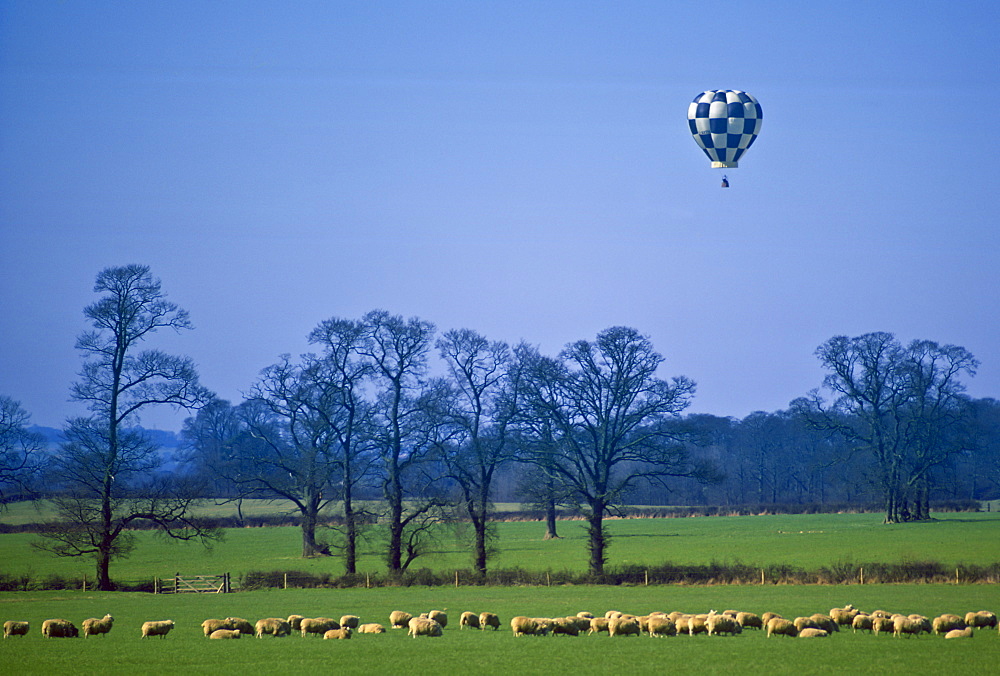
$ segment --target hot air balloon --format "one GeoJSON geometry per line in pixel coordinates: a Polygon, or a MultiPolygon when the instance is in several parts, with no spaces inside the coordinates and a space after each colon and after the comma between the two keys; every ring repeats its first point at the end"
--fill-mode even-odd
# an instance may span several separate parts
{"type": "MultiPolygon", "coordinates": [[[[753,96],[740,90],[710,90],[697,95],[688,108],[688,119],[690,130],[695,140],[711,161],[711,168],[737,168],[739,160],[756,139],[762,125],[762,108],[753,96]]],[[[723,180],[723,187],[728,187],[728,180],[723,180]]]]}

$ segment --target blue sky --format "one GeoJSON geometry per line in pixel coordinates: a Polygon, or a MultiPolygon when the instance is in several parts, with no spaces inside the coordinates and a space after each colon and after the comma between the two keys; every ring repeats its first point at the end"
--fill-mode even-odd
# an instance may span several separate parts
{"type": "MultiPolygon", "coordinates": [[[[205,385],[234,402],[280,354],[307,351],[306,333],[329,316],[358,317],[375,307],[512,342],[524,339],[548,353],[616,324],[645,332],[665,358],[662,376],[685,375],[699,383],[692,411],[742,417],[755,410],[777,410],[822,382],[814,349],[833,335],[877,331],[965,346],[983,362],[969,389],[974,396],[1000,396],[1000,238],[997,213],[999,132],[990,109],[1000,81],[1000,4],[993,2],[562,2],[107,2],[6,0],[0,7],[0,391],[21,401],[37,424],[55,426],[84,410],[67,398],[81,361],[73,347],[97,272],[110,265],[147,263],[171,299],[189,311],[196,329],[178,336],[161,334],[150,345],[193,357],[205,385]],[[707,89],[742,89],[755,95],[765,111],[762,133],[724,189],[689,134],[685,117],[690,99],[707,89]]],[[[181,417],[166,411],[145,416],[142,423],[176,430],[181,417]]]]}

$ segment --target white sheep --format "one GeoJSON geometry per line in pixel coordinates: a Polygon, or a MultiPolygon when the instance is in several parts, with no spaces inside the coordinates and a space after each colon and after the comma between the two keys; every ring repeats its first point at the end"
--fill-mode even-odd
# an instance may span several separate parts
{"type": "Polygon", "coordinates": [[[912,635],[918,635],[926,629],[924,622],[919,619],[909,617],[901,615],[897,615],[893,620],[893,635],[897,637],[904,635],[908,637],[912,635]]]}
{"type": "Polygon", "coordinates": [[[475,629],[481,628],[480,627],[479,615],[470,611],[464,611],[460,617],[460,629],[463,629],[467,627],[475,629]]]}
{"type": "Polygon", "coordinates": [[[378,634],[385,633],[385,629],[382,624],[374,623],[366,623],[360,625],[357,629],[359,633],[365,633],[378,634]]]}
{"type": "Polygon", "coordinates": [[[894,622],[891,617],[875,616],[871,616],[872,629],[872,633],[877,636],[884,632],[894,631],[894,622]]]}
{"type": "Polygon", "coordinates": [[[356,629],[360,623],[360,618],[357,616],[348,614],[341,617],[339,623],[341,627],[347,627],[352,629],[356,629]]]}
{"type": "Polygon", "coordinates": [[[821,629],[810,627],[802,629],[798,634],[798,637],[803,638],[822,638],[827,637],[830,635],[828,631],[821,629]]]}
{"type": "Polygon", "coordinates": [[[341,639],[339,640],[350,639],[352,636],[352,628],[345,626],[337,629],[330,629],[323,634],[323,639],[341,639]]]}
{"type": "Polygon", "coordinates": [[[577,613],[577,617],[588,619],[588,620],[593,618],[594,616],[593,614],[587,611],[582,611],[577,613]]]}
{"type": "Polygon", "coordinates": [[[984,610],[966,613],[965,622],[969,627],[980,628],[992,628],[998,626],[997,616],[993,612],[984,610]]]}
{"type": "Polygon", "coordinates": [[[751,612],[739,612],[736,617],[736,622],[744,629],[762,629],[763,625],[761,617],[751,612]]]}
{"type": "Polygon", "coordinates": [[[432,619],[419,617],[410,619],[408,626],[408,635],[413,637],[422,636],[437,637],[442,636],[442,627],[438,622],[432,619]]]}
{"type": "MultiPolygon", "coordinates": [[[[566,617],[552,618],[551,630],[553,635],[560,634],[564,635],[579,636],[579,629],[576,620],[583,619],[574,617],[570,618],[566,617]]],[[[589,619],[588,621],[588,629],[589,627],[589,619]]]]}
{"type": "Polygon", "coordinates": [[[407,627],[410,620],[414,616],[404,611],[395,610],[390,613],[390,627],[394,629],[407,627]]]}
{"type": "Polygon", "coordinates": [[[319,618],[303,618],[300,623],[300,628],[301,636],[305,637],[309,634],[317,634],[321,635],[326,633],[327,631],[341,629],[341,624],[332,618],[321,617],[319,618]]]}
{"type": "Polygon", "coordinates": [[[290,626],[290,630],[295,631],[300,631],[300,624],[302,619],[304,619],[304,616],[295,614],[288,616],[287,620],[290,626]]]}
{"type": "Polygon", "coordinates": [[[70,621],[63,619],[48,619],[43,622],[41,629],[42,635],[47,638],[58,637],[79,637],[79,632],[75,625],[70,621]]]}
{"type": "Polygon", "coordinates": [[[742,629],[741,625],[730,615],[726,614],[718,614],[710,613],[706,621],[706,629],[709,636],[720,635],[726,633],[733,635],[741,633],[742,629]]]}
{"type": "Polygon", "coordinates": [[[973,638],[973,629],[970,625],[964,629],[955,629],[948,631],[945,635],[945,639],[964,638],[973,638]]]}
{"type": "Polygon", "coordinates": [[[934,633],[940,635],[945,634],[949,631],[957,629],[963,629],[967,626],[962,617],[952,614],[944,614],[935,618],[932,622],[932,629],[934,633]]]}
{"type": "Polygon", "coordinates": [[[261,638],[266,634],[278,637],[290,635],[290,625],[287,620],[280,618],[275,618],[263,618],[257,621],[255,627],[255,634],[257,638],[261,638]]]}
{"type": "Polygon", "coordinates": [[[83,630],[83,634],[85,638],[91,635],[102,635],[110,632],[113,624],[113,618],[110,614],[106,614],[103,619],[89,618],[83,621],[82,626],[83,630]]]}
{"type": "Polygon", "coordinates": [[[852,621],[852,627],[854,632],[863,631],[873,632],[873,618],[869,615],[865,613],[858,613],[852,621]]]}
{"type": "Polygon", "coordinates": [[[853,625],[854,618],[861,612],[853,607],[853,605],[849,604],[843,608],[834,608],[830,610],[829,616],[839,625],[849,626],[853,625]]]}
{"type": "Polygon", "coordinates": [[[510,620],[512,632],[514,636],[534,635],[546,635],[551,628],[551,624],[545,621],[538,621],[543,618],[531,618],[524,616],[516,616],[510,620]]]}
{"type": "Polygon", "coordinates": [[[29,632],[30,626],[29,622],[25,621],[6,621],[3,626],[4,634],[5,639],[11,636],[25,635],[29,632]]]}
{"type": "Polygon", "coordinates": [[[831,616],[821,613],[817,613],[810,616],[812,620],[816,623],[817,627],[830,633],[839,632],[839,625],[831,616]]]}
{"type": "Polygon", "coordinates": [[[217,619],[211,618],[203,621],[201,625],[203,632],[206,637],[210,637],[213,632],[223,629],[229,629],[227,622],[223,619],[217,619]]]}
{"type": "Polygon", "coordinates": [[[666,616],[650,615],[647,626],[648,635],[652,637],[657,636],[674,636],[677,632],[676,626],[673,620],[666,616]]]}
{"type": "Polygon", "coordinates": [[[431,610],[427,615],[428,619],[434,620],[440,625],[442,629],[446,627],[448,623],[448,619],[447,615],[444,611],[436,610],[431,610]]]}
{"type": "Polygon", "coordinates": [[[609,632],[609,620],[606,618],[600,617],[602,618],[592,618],[590,621],[590,628],[588,633],[598,633],[602,632],[607,633],[609,632]]]}
{"type": "Polygon", "coordinates": [[[766,624],[766,630],[768,638],[774,635],[785,635],[791,637],[796,637],[799,631],[794,622],[780,617],[771,617],[766,624]]]}
{"type": "Polygon", "coordinates": [[[148,621],[144,623],[141,628],[141,637],[146,638],[150,636],[159,636],[162,640],[174,627],[175,623],[171,620],[166,620],[162,621],[148,621]]]}
{"type": "Polygon", "coordinates": [[[612,637],[617,636],[626,636],[630,635],[641,636],[641,631],[640,624],[637,618],[633,617],[625,617],[621,616],[609,619],[608,624],[609,635],[612,637]]]}
{"type": "Polygon", "coordinates": [[[240,639],[243,633],[237,629],[217,629],[207,636],[210,639],[240,639]]]}
{"type": "Polygon", "coordinates": [[[486,630],[489,626],[495,631],[499,630],[500,625],[500,621],[497,615],[491,612],[482,612],[479,617],[479,622],[481,630],[486,630]]]}

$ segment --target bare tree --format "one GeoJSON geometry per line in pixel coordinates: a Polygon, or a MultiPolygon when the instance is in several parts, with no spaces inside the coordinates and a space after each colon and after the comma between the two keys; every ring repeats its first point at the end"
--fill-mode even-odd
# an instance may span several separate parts
{"type": "Polygon", "coordinates": [[[32,488],[42,457],[45,441],[41,435],[28,430],[30,415],[21,406],[19,402],[7,396],[0,395],[0,504],[4,504],[7,500],[25,497],[32,493],[32,488]]]}
{"type": "Polygon", "coordinates": [[[695,463],[664,423],[678,415],[690,403],[695,383],[681,376],[666,382],[655,375],[664,358],[654,351],[650,340],[629,327],[613,327],[600,332],[594,342],[580,341],[568,345],[555,360],[527,351],[521,357],[526,359],[523,395],[525,427],[536,433],[543,425],[551,428],[556,447],[537,466],[556,475],[587,508],[590,573],[603,575],[608,538],[602,521],[617,508],[624,494],[639,480],[658,482],[674,476],[708,476],[708,468],[695,463]]]}
{"type": "Polygon", "coordinates": [[[62,556],[95,556],[98,589],[111,591],[110,560],[129,552],[127,526],[139,519],[151,520],[171,536],[184,539],[217,537],[218,532],[202,528],[188,514],[192,496],[183,494],[180,485],[164,481],[154,485],[122,479],[141,476],[155,466],[156,450],[144,438],[129,430],[127,425],[138,422],[141,412],[157,404],[193,409],[211,400],[211,393],[200,385],[192,360],[153,350],[137,351],[140,344],[160,329],[191,329],[188,313],[166,299],[160,284],[143,265],[107,268],[98,274],[94,291],[105,295],[83,310],[94,329],[80,335],[76,346],[86,357],[79,379],[72,389],[72,397],[89,405],[91,418],[71,420],[66,432],[67,441],[53,463],[53,480],[63,486],[65,499],[57,503],[61,521],[44,533],[41,547],[62,556]]]}

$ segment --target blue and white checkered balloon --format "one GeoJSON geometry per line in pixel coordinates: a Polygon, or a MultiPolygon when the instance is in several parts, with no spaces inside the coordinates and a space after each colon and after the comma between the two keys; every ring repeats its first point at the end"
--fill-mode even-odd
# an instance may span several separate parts
{"type": "Polygon", "coordinates": [[[753,96],[740,90],[711,90],[699,94],[689,106],[688,113],[689,126],[694,139],[710,159],[712,168],[735,168],[744,152],[752,145],[760,131],[762,120],[762,108],[753,96]]]}

